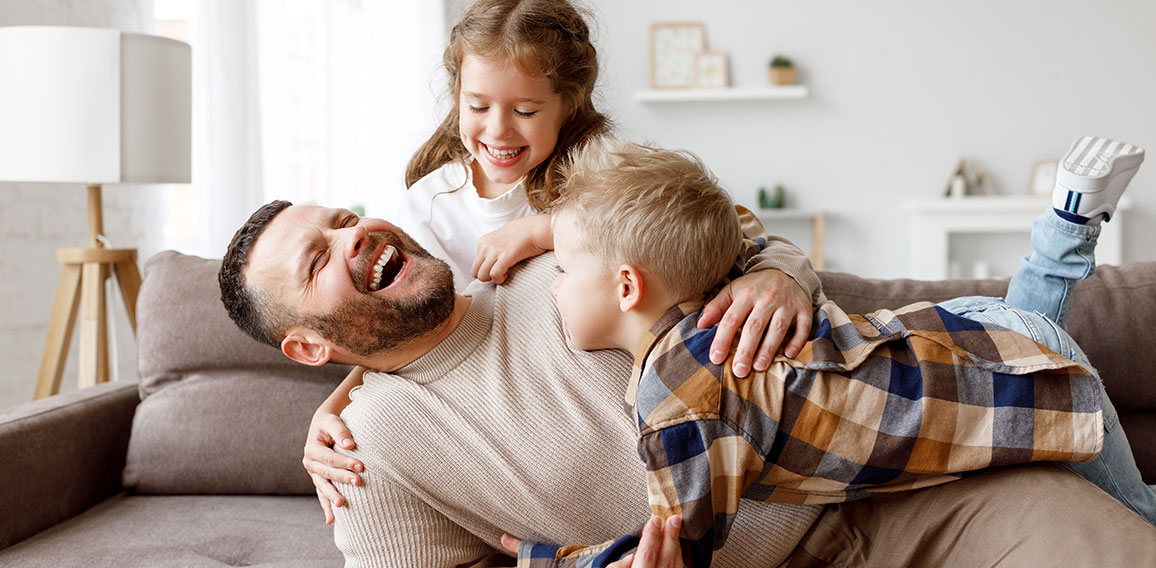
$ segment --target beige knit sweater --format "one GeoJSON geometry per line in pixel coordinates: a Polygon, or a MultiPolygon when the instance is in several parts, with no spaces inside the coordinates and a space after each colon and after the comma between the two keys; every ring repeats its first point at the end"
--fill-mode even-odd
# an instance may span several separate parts
{"type": "MultiPolygon", "coordinates": [[[[468,563],[494,551],[503,532],[541,542],[597,543],[632,531],[649,517],[644,466],[636,454],[637,429],[623,408],[624,390],[629,377],[630,355],[619,351],[581,352],[568,347],[548,288],[558,269],[550,253],[518,266],[502,287],[476,283],[465,292],[473,298],[467,314],[452,335],[431,352],[395,374],[368,373],[342,415],[359,445],[353,454],[366,464],[362,487],[339,486],[349,505],[337,510],[335,539],[349,566],[438,567],[468,563]]],[[[722,567],[776,566],[788,554],[817,516],[821,508],[748,502],[741,508],[730,538],[716,565],[722,567]]],[[[790,274],[812,274],[799,249],[779,247],[773,262],[790,274]]],[[[801,276],[802,284],[814,291],[819,283],[801,276]]]]}

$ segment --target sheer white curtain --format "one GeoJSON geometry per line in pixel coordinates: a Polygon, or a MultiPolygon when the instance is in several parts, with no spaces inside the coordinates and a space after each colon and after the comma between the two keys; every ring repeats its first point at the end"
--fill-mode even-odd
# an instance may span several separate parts
{"type": "Polygon", "coordinates": [[[404,187],[404,168],[410,156],[441,120],[439,97],[445,86],[438,69],[445,38],[443,1],[395,2],[388,0],[191,0],[189,28],[194,70],[194,178],[190,194],[170,199],[169,247],[209,257],[221,257],[234,231],[258,205],[273,199],[347,207],[362,205],[370,215],[387,217],[404,187]]]}

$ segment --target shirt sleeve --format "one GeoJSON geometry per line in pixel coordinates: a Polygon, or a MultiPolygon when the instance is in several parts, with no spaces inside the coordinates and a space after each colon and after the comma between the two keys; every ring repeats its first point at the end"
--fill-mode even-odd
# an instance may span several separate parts
{"type": "MultiPolygon", "coordinates": [[[[689,566],[702,567],[711,565],[715,552],[724,546],[744,491],[758,480],[764,465],[764,456],[748,442],[742,431],[719,419],[685,420],[640,436],[638,450],[647,467],[648,496],[652,513],[662,519],[681,514],[683,521],[680,541],[684,563],[689,566]]],[[[642,527],[641,523],[634,533],[595,546],[554,546],[524,541],[519,552],[519,568],[605,567],[636,547],[642,527]]]]}
{"type": "Polygon", "coordinates": [[[345,556],[346,566],[364,568],[450,567],[469,564],[495,551],[488,544],[459,525],[413,494],[384,476],[374,476],[372,472],[382,470],[370,467],[362,475],[364,483],[359,486],[336,484],[347,501],[346,507],[334,508],[335,519],[334,542],[345,556]]]}
{"type": "Polygon", "coordinates": [[[782,271],[796,281],[810,297],[814,306],[819,306],[827,301],[823,293],[820,280],[808,256],[798,247],[790,241],[782,237],[768,234],[756,215],[744,206],[735,205],[744,237],[744,242],[735,266],[730,276],[732,280],[742,275],[762,270],[775,269],[782,271]]]}

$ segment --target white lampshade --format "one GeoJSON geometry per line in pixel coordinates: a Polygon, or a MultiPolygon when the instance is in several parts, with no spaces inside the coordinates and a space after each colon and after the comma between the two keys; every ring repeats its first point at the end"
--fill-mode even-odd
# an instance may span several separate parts
{"type": "Polygon", "coordinates": [[[191,54],[188,44],[165,38],[106,29],[46,26],[0,27],[0,181],[73,182],[89,184],[190,182],[191,166],[191,54]]]}

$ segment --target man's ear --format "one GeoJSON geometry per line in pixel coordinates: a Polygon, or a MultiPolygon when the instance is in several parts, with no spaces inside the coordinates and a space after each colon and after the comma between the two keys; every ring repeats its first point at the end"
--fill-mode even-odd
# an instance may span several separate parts
{"type": "Polygon", "coordinates": [[[332,355],[332,346],[315,332],[301,326],[295,326],[290,328],[281,344],[281,350],[287,357],[299,363],[311,366],[319,366],[329,361],[332,355]]]}
{"type": "Polygon", "coordinates": [[[646,286],[642,272],[635,266],[628,264],[623,264],[618,269],[615,274],[620,310],[625,313],[638,307],[647,291],[646,286]]]}

